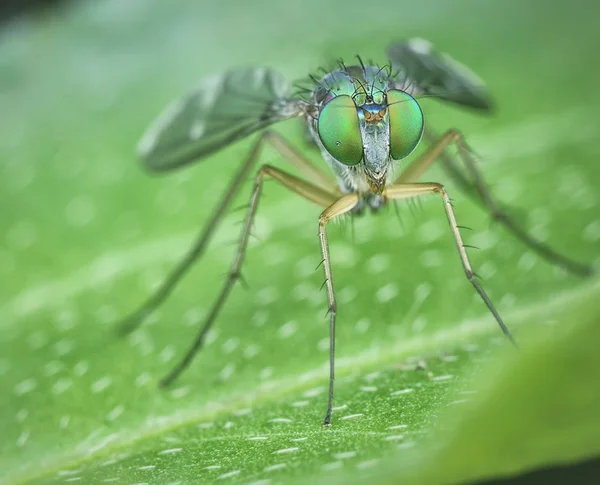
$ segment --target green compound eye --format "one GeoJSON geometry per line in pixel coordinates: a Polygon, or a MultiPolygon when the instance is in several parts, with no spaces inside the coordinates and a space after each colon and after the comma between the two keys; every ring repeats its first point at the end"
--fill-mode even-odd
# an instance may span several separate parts
{"type": "Polygon", "coordinates": [[[363,156],[362,138],[361,135],[357,110],[353,100],[349,95],[341,95],[331,99],[322,109],[318,121],[318,133],[322,143],[330,154],[337,160],[347,165],[356,165],[362,160],[363,156]]]}
{"type": "Polygon", "coordinates": [[[390,130],[390,149],[392,158],[398,160],[407,157],[417,146],[422,136],[424,127],[424,121],[422,112],[418,103],[413,97],[403,91],[395,90],[388,90],[387,95],[390,130]]]}

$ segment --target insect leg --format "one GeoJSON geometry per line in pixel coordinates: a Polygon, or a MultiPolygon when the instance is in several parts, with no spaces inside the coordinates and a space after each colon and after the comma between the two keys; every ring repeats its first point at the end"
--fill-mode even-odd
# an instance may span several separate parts
{"type": "Polygon", "coordinates": [[[315,181],[318,186],[335,193],[339,190],[333,181],[295,150],[291,146],[282,136],[270,131],[265,131],[256,142],[245,161],[233,178],[223,197],[220,201],[211,218],[199,236],[196,242],[159,287],[140,307],[120,322],[118,326],[119,330],[125,334],[132,332],[154,311],[166,300],[181,279],[204,251],[225,213],[253,166],[260,153],[262,147],[265,142],[271,143],[285,159],[289,160],[296,168],[315,181]]]}
{"type": "Polygon", "coordinates": [[[436,194],[441,196],[443,201],[446,214],[459,254],[467,279],[470,281],[494,317],[504,333],[512,343],[516,346],[516,342],[497,311],[487,294],[477,280],[470,264],[456,220],[453,208],[445,188],[441,184],[435,183],[412,183],[408,184],[397,184],[388,186],[382,194],[388,199],[395,200],[420,196],[426,194],[436,194]]]}
{"type": "Polygon", "coordinates": [[[319,219],[319,235],[325,275],[325,282],[327,290],[328,304],[328,310],[330,321],[330,368],[329,391],[327,410],[323,425],[329,425],[331,420],[334,386],[335,368],[334,357],[335,359],[335,326],[337,309],[332,276],[328,243],[326,231],[326,225],[328,221],[351,210],[359,201],[359,196],[355,193],[351,193],[343,196],[323,211],[319,219]]]}
{"type": "Polygon", "coordinates": [[[252,225],[262,191],[263,181],[265,177],[273,178],[302,197],[323,207],[328,207],[336,200],[336,196],[299,178],[268,165],[262,165],[256,177],[246,217],[244,222],[237,252],[225,283],[220,293],[195,340],[183,358],[177,365],[161,382],[161,386],[167,386],[174,380],[186,369],[202,346],[206,336],[236,282],[240,277],[240,271],[245,255],[252,225]]]}
{"type": "Polygon", "coordinates": [[[473,194],[473,187],[477,195],[476,200],[484,205],[494,220],[500,223],[519,240],[551,263],[560,266],[573,273],[583,276],[588,276],[594,274],[594,270],[591,266],[575,261],[567,256],[559,253],[546,244],[536,239],[530,235],[506,213],[500,208],[491,194],[476,164],[472,154],[462,134],[456,130],[449,130],[439,139],[432,134],[430,130],[426,130],[425,136],[432,144],[429,150],[406,169],[395,182],[398,183],[407,183],[416,181],[430,166],[439,157],[446,171],[466,193],[473,194]],[[457,144],[460,157],[466,168],[468,176],[463,173],[452,158],[445,150],[453,141],[457,144]]]}

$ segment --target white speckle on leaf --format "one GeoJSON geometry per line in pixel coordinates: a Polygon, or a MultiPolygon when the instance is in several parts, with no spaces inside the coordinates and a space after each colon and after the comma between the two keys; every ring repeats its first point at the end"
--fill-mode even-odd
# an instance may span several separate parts
{"type": "Polygon", "coordinates": [[[88,362],[84,361],[80,361],[75,364],[73,371],[76,375],[81,376],[82,376],[88,372],[89,366],[88,362]]]}
{"type": "Polygon", "coordinates": [[[392,392],[390,395],[393,396],[401,395],[410,393],[414,391],[414,389],[412,388],[408,388],[404,389],[392,392]]]}
{"type": "Polygon", "coordinates": [[[279,291],[277,287],[271,286],[272,287],[267,287],[255,293],[255,298],[256,302],[263,306],[269,305],[273,303],[279,299],[279,291]]]}
{"type": "Polygon", "coordinates": [[[308,390],[303,393],[303,396],[308,398],[315,397],[322,394],[324,391],[325,393],[326,388],[322,386],[314,388],[308,390]]]}
{"type": "Polygon", "coordinates": [[[219,465],[211,465],[203,468],[203,470],[208,470],[219,469],[222,467],[219,465]]]}
{"type": "Polygon", "coordinates": [[[437,268],[443,265],[443,258],[442,253],[438,250],[433,249],[429,249],[422,252],[419,257],[421,265],[426,268],[437,268]]]}
{"type": "Polygon", "coordinates": [[[34,390],[37,386],[37,382],[34,379],[30,378],[22,381],[15,386],[14,391],[17,396],[21,396],[30,392],[34,390]]]}
{"type": "Polygon", "coordinates": [[[267,367],[263,369],[262,369],[259,374],[259,379],[264,380],[269,379],[273,374],[273,368],[271,367],[267,367]]]}
{"type": "Polygon", "coordinates": [[[56,374],[62,370],[63,366],[62,362],[54,360],[47,363],[44,368],[44,374],[48,377],[50,377],[56,374]]]}
{"type": "Polygon", "coordinates": [[[19,436],[17,439],[16,443],[18,447],[23,447],[26,443],[29,438],[30,434],[29,431],[23,431],[19,436]]]}
{"type": "Polygon", "coordinates": [[[431,378],[432,381],[436,381],[437,382],[442,381],[446,381],[451,379],[455,376],[451,375],[442,375],[440,376],[436,376],[431,378]]]}
{"type": "Polygon", "coordinates": [[[229,379],[233,374],[235,371],[235,364],[231,363],[229,363],[221,370],[219,374],[220,378],[224,381],[229,379]]]}
{"type": "Polygon", "coordinates": [[[380,460],[378,459],[371,459],[373,460],[369,460],[361,462],[356,465],[357,468],[362,469],[370,468],[378,464],[380,460]]]}
{"type": "Polygon", "coordinates": [[[357,455],[357,451],[349,451],[345,452],[342,452],[334,453],[333,456],[336,460],[343,460],[352,458],[356,456],[357,455]]]}
{"type": "Polygon", "coordinates": [[[155,468],[157,466],[155,465],[144,465],[146,466],[141,466],[136,469],[140,470],[151,470],[155,468]]]}
{"type": "Polygon", "coordinates": [[[290,447],[292,448],[287,448],[278,450],[273,452],[273,454],[280,454],[291,453],[296,451],[300,449],[297,447],[290,447]]]}
{"type": "Polygon", "coordinates": [[[406,429],[408,426],[404,424],[399,424],[401,425],[394,425],[387,428],[389,430],[395,430],[402,429],[406,429]]]}
{"type": "Polygon", "coordinates": [[[366,333],[370,326],[370,320],[366,318],[362,318],[356,323],[355,327],[355,331],[359,333],[366,333]]]}
{"type": "Polygon", "coordinates": [[[175,354],[175,350],[171,345],[167,346],[160,352],[159,357],[160,361],[164,363],[170,362],[173,358],[175,354]]]}
{"type": "Polygon", "coordinates": [[[291,404],[292,407],[302,407],[307,406],[309,405],[309,401],[296,401],[291,404]]]}
{"type": "Polygon", "coordinates": [[[65,214],[67,222],[73,226],[78,227],[82,227],[87,225],[94,219],[96,212],[96,206],[93,200],[89,196],[83,195],[79,195],[70,200],[65,209],[65,214]]]}
{"type": "Polygon", "coordinates": [[[391,435],[384,438],[387,441],[398,441],[404,439],[404,435],[402,434],[398,435],[391,435]]]}
{"type": "Polygon", "coordinates": [[[398,286],[394,283],[390,283],[378,289],[376,293],[376,297],[377,301],[381,303],[385,303],[390,301],[397,297],[398,293],[398,286]]]}
{"type": "Polygon", "coordinates": [[[159,452],[158,454],[161,455],[177,453],[183,450],[183,448],[169,448],[171,449],[166,449],[159,452]]]}
{"type": "Polygon", "coordinates": [[[135,383],[136,387],[142,387],[149,383],[151,381],[151,377],[149,373],[147,372],[143,372],[143,373],[137,376],[135,380],[135,383]]]}
{"type": "Polygon", "coordinates": [[[180,399],[188,395],[192,387],[188,386],[183,386],[178,388],[174,389],[170,392],[170,396],[175,399],[180,399]]]}
{"type": "Polygon", "coordinates": [[[296,333],[298,325],[297,322],[293,321],[289,321],[281,326],[278,331],[278,334],[280,338],[285,339],[290,337],[296,333]]]}
{"type": "Polygon", "coordinates": [[[361,391],[366,392],[375,392],[379,389],[375,386],[361,386],[360,389],[361,391]]]}
{"type": "Polygon", "coordinates": [[[347,416],[340,417],[340,420],[344,420],[353,419],[364,416],[364,414],[360,413],[356,413],[358,414],[345,415],[347,416]]]}
{"type": "Polygon", "coordinates": [[[91,391],[94,393],[99,393],[107,389],[112,383],[112,378],[108,376],[105,376],[98,380],[93,383],[91,387],[91,391]]]}
{"type": "Polygon", "coordinates": [[[248,415],[252,413],[252,408],[243,408],[233,412],[234,415],[237,416],[244,416],[248,415]]]}
{"type": "Polygon", "coordinates": [[[367,271],[371,274],[376,275],[381,273],[391,266],[391,258],[389,254],[384,253],[380,253],[373,256],[367,261],[367,271]]]}
{"type": "Polygon", "coordinates": [[[256,356],[260,352],[260,348],[261,347],[256,344],[251,344],[247,345],[244,351],[244,357],[248,359],[250,359],[256,356]]]}
{"type": "Polygon", "coordinates": [[[290,419],[288,418],[279,417],[281,418],[273,418],[268,421],[271,423],[290,423],[294,422],[290,419]]]}
{"type": "Polygon", "coordinates": [[[52,392],[55,394],[61,394],[67,390],[72,386],[72,380],[68,378],[62,377],[56,381],[52,387],[52,392]]]}
{"type": "Polygon", "coordinates": [[[224,479],[232,477],[237,475],[241,473],[240,472],[239,470],[235,470],[221,475],[216,478],[219,479],[224,479]]]}
{"type": "Polygon", "coordinates": [[[240,339],[235,337],[232,337],[223,343],[222,348],[222,349],[225,355],[230,354],[238,348],[240,343],[240,339]]]}
{"type": "Polygon", "coordinates": [[[109,421],[113,421],[120,417],[124,410],[124,406],[122,405],[118,405],[114,408],[107,414],[106,419],[109,421]]]}
{"type": "Polygon", "coordinates": [[[23,423],[28,416],[29,415],[29,411],[26,409],[21,409],[16,413],[15,417],[16,421],[20,423],[23,423]]]}
{"type": "Polygon", "coordinates": [[[253,441],[257,441],[266,440],[269,438],[265,436],[251,436],[253,437],[248,437],[247,440],[253,441]]]}
{"type": "Polygon", "coordinates": [[[325,337],[319,341],[317,345],[318,350],[324,352],[329,350],[330,345],[330,341],[329,337],[325,337]]]}

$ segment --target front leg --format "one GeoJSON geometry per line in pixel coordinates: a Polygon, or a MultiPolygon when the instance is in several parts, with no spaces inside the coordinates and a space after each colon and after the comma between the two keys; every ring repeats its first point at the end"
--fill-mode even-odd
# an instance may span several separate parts
{"type": "Polygon", "coordinates": [[[335,326],[337,309],[331,268],[328,243],[326,231],[326,226],[327,222],[334,218],[350,211],[355,207],[360,200],[358,194],[354,193],[343,196],[322,212],[319,220],[319,236],[321,248],[328,302],[328,311],[330,319],[330,368],[329,391],[327,410],[323,425],[329,425],[331,421],[332,406],[334,389],[335,367],[335,326]]]}
{"type": "Polygon", "coordinates": [[[508,329],[485,291],[477,280],[472,268],[461,236],[452,205],[445,188],[441,184],[435,183],[414,183],[410,184],[397,184],[389,186],[385,189],[383,195],[388,199],[395,200],[415,197],[427,194],[437,194],[442,198],[446,214],[459,254],[466,276],[482,299],[504,333],[513,344],[517,346],[516,342],[508,329]]]}

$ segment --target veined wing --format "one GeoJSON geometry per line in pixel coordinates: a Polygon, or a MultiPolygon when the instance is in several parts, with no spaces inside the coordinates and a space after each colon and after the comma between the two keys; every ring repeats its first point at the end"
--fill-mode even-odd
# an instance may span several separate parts
{"type": "Polygon", "coordinates": [[[469,107],[487,111],[492,109],[492,101],[483,81],[469,69],[447,55],[435,51],[431,43],[423,39],[414,38],[402,43],[396,43],[389,46],[386,51],[393,68],[400,71],[397,88],[402,89],[403,85],[410,83],[413,92],[409,94],[420,94],[433,95],[450,102],[469,107]]]}
{"type": "Polygon", "coordinates": [[[288,99],[289,87],[282,75],[269,68],[239,68],[203,79],[198,86],[181,99],[174,102],[162,113],[148,129],[138,144],[138,152],[147,168],[153,171],[166,171],[189,163],[216,151],[228,144],[276,122],[296,116],[303,112],[303,101],[288,99]]]}

